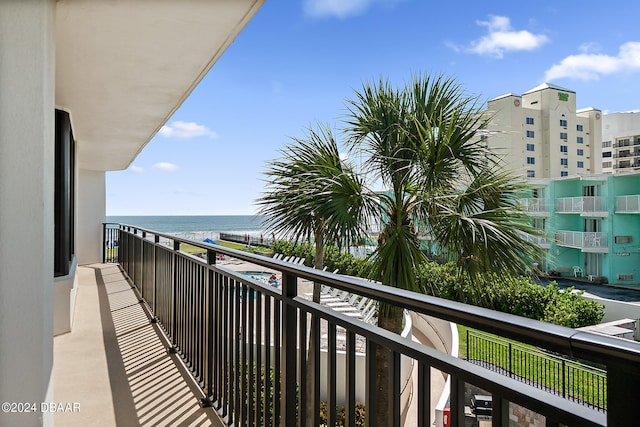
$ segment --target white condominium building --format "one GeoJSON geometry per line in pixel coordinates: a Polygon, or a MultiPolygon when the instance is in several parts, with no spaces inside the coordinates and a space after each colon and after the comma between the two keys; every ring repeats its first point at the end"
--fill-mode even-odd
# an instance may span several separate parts
{"type": "Polygon", "coordinates": [[[602,171],[605,173],[619,173],[636,172],[640,171],[640,112],[619,112],[610,114],[603,115],[602,132],[602,171]]]}
{"type": "Polygon", "coordinates": [[[487,129],[486,140],[489,148],[503,159],[505,166],[524,178],[551,178],[598,173],[602,171],[602,152],[601,147],[602,135],[601,112],[593,107],[576,111],[576,92],[551,84],[545,83],[519,95],[509,93],[489,100],[487,113],[493,116],[487,129]]]}

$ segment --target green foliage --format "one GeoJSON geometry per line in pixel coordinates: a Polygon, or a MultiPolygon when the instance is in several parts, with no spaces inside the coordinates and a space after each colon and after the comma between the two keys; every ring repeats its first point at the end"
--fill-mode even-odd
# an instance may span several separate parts
{"type": "MultiPolygon", "coordinates": [[[[350,253],[340,251],[336,246],[327,246],[324,251],[324,264],[328,272],[338,270],[340,273],[357,277],[366,277],[367,268],[368,264],[366,260],[357,258],[350,253]]],[[[280,253],[286,256],[305,257],[305,265],[309,266],[313,266],[315,262],[315,250],[313,245],[307,243],[301,244],[293,242],[281,241],[277,241],[271,246],[275,253],[280,253]]]]}
{"type": "Polygon", "coordinates": [[[514,276],[507,273],[488,273],[471,277],[451,263],[441,264],[429,262],[417,270],[418,282],[422,290],[427,294],[547,322],[573,328],[591,325],[599,323],[604,315],[604,306],[594,301],[590,301],[582,298],[582,291],[576,291],[572,288],[561,290],[555,281],[545,287],[533,283],[530,278],[522,276],[514,276]]]}
{"type": "MultiPolygon", "coordinates": [[[[355,402],[355,417],[354,422],[355,426],[360,427],[365,427],[365,405],[359,402],[355,402]]],[[[326,401],[320,401],[320,426],[328,426],[328,405],[326,401]]],[[[345,426],[346,420],[346,408],[343,406],[336,406],[336,410],[337,414],[336,419],[336,426],[345,426]]]]}

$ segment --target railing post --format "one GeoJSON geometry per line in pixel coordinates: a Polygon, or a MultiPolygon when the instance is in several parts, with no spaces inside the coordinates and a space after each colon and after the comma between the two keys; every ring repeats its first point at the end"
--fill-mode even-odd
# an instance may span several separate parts
{"type": "Polygon", "coordinates": [[[176,354],[178,350],[176,345],[177,333],[177,283],[178,279],[177,264],[177,254],[180,249],[180,242],[176,240],[173,241],[172,262],[172,276],[171,283],[172,305],[172,310],[169,317],[172,321],[172,330],[171,345],[169,352],[173,354],[176,354]]]}
{"type": "Polygon", "coordinates": [[[297,423],[296,410],[297,401],[296,388],[297,328],[297,315],[295,306],[291,305],[291,300],[297,296],[297,277],[290,273],[284,273],[282,277],[283,312],[282,319],[283,324],[281,369],[282,383],[281,413],[282,417],[280,425],[284,427],[295,427],[297,423]]]}
{"type": "Polygon", "coordinates": [[[513,377],[512,360],[512,344],[510,341],[508,345],[509,361],[509,376],[512,377],[513,377]]]}
{"type": "Polygon", "coordinates": [[[106,236],[107,224],[103,222],[102,227],[102,264],[106,263],[106,258],[107,246],[106,242],[107,242],[106,236]]]}
{"type": "Polygon", "coordinates": [[[637,364],[610,363],[607,367],[607,425],[612,426],[626,426],[637,425],[638,421],[638,409],[640,405],[640,366],[637,364]]]}

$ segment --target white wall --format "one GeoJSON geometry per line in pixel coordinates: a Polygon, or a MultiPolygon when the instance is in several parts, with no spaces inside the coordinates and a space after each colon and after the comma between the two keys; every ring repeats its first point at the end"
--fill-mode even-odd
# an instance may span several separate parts
{"type": "MultiPolygon", "coordinates": [[[[12,1],[0,1],[0,95],[0,256],[0,402],[38,402],[53,401],[52,389],[53,337],[52,331],[53,283],[54,108],[54,63],[55,59],[54,26],[55,4],[54,0],[31,0],[26,2],[12,1]]],[[[53,425],[52,415],[37,413],[21,414],[0,412],[0,425],[53,425]]]]}
{"type": "Polygon", "coordinates": [[[77,206],[76,219],[77,229],[76,252],[78,259],[78,265],[83,265],[100,262],[102,258],[102,248],[101,244],[102,236],[102,224],[105,220],[106,205],[105,172],[80,169],[77,175],[78,179],[77,194],[78,194],[76,206],[77,206]]]}

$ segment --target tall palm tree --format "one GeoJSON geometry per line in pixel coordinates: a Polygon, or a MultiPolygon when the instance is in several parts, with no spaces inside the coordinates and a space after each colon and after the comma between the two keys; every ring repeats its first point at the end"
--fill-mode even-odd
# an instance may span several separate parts
{"type": "Polygon", "coordinates": [[[324,262],[324,247],[327,242],[342,245],[357,241],[365,235],[364,220],[367,210],[369,197],[364,192],[363,180],[341,156],[337,142],[328,126],[319,125],[317,131],[309,127],[305,138],[292,138],[293,142],[280,151],[282,158],[268,163],[266,173],[266,184],[264,193],[256,202],[260,206],[259,213],[266,216],[265,224],[269,231],[295,241],[313,236],[315,247],[315,268],[322,269],[324,262]]]}
{"type": "MultiPolygon", "coordinates": [[[[267,216],[266,225],[270,231],[296,241],[313,235],[315,247],[315,268],[323,269],[325,243],[332,243],[340,246],[359,241],[365,234],[365,219],[368,214],[369,196],[365,193],[362,178],[355,174],[353,168],[341,157],[337,143],[329,127],[325,126],[318,126],[318,131],[309,128],[305,139],[292,138],[293,142],[280,151],[282,158],[269,163],[266,173],[267,179],[266,189],[263,195],[257,202],[260,207],[260,213],[267,216]]],[[[306,425],[313,425],[319,412],[319,408],[313,408],[314,394],[319,388],[314,376],[315,356],[315,340],[310,339],[308,351],[307,392],[307,414],[306,425]]],[[[314,283],[313,292],[313,301],[319,303],[321,287],[318,283],[314,283]]],[[[314,337],[319,326],[317,322],[311,322],[310,336],[314,337]]]]}
{"type": "MultiPolygon", "coordinates": [[[[518,213],[514,201],[519,188],[508,175],[496,172],[497,163],[480,139],[480,134],[490,119],[480,112],[477,98],[467,96],[455,80],[441,76],[416,76],[404,87],[396,90],[387,80],[365,85],[348,103],[347,128],[349,149],[365,155],[364,169],[370,178],[382,181],[385,191],[378,194],[378,214],[383,225],[375,252],[371,256],[372,278],[393,287],[417,291],[416,268],[427,260],[420,248],[420,235],[425,232],[436,239],[438,245],[463,268],[474,274],[492,268],[519,269],[530,261],[531,247],[518,231],[527,231],[526,219],[518,213]]],[[[390,425],[390,352],[380,348],[376,354],[377,366],[375,414],[371,418],[379,426],[390,425]]],[[[379,306],[378,326],[397,333],[402,331],[402,308],[382,302],[379,306]]]]}

